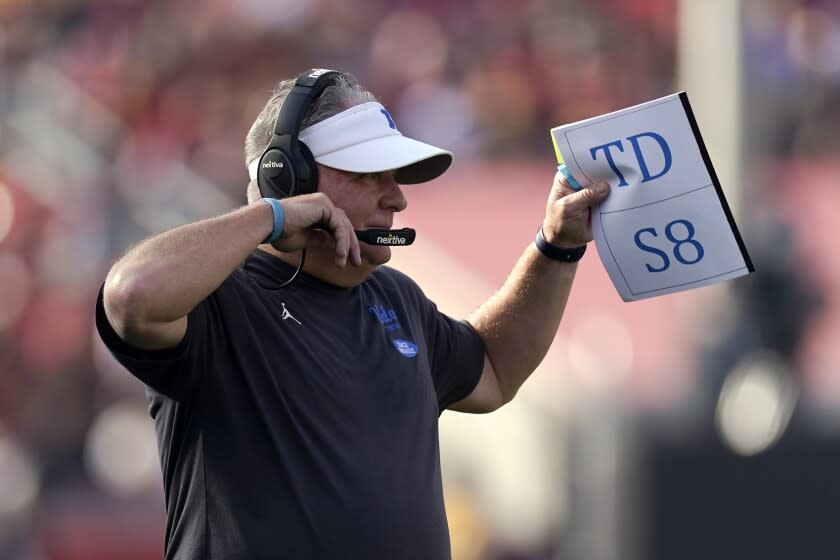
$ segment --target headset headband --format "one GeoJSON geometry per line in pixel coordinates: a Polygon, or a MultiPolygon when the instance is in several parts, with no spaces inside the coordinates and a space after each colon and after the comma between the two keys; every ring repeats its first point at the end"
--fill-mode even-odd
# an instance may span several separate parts
{"type": "Polygon", "coordinates": [[[336,77],[340,76],[341,72],[324,69],[311,69],[298,77],[292,89],[283,101],[274,129],[274,134],[280,136],[286,135],[290,137],[290,145],[295,146],[299,136],[306,110],[310,105],[336,77]]]}
{"type": "Polygon", "coordinates": [[[284,99],[275,123],[273,133],[269,143],[260,158],[257,170],[258,187],[263,197],[282,198],[316,191],[318,174],[317,165],[309,149],[298,140],[305,114],[310,105],[336,77],[341,76],[340,72],[324,69],[312,69],[298,76],[293,87],[284,99]]]}

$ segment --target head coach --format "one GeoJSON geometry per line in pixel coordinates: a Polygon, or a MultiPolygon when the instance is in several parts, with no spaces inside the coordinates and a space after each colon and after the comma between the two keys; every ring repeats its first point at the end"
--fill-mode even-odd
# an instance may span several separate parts
{"type": "Polygon", "coordinates": [[[412,231],[390,231],[394,215],[408,205],[402,186],[429,181],[445,172],[453,158],[449,152],[402,136],[389,112],[351,76],[317,68],[280,83],[248,133],[244,149],[251,176],[247,205],[224,215],[188,224],[149,238],[128,251],[109,271],[96,304],[98,334],[118,360],[145,384],[157,433],[166,503],[166,559],[356,558],[437,560],[451,557],[439,461],[438,419],[443,409],[484,414],[507,404],[543,358],[558,328],[579,260],[591,238],[590,208],[609,194],[605,183],[574,191],[559,173],[555,178],[536,240],[529,243],[503,286],[465,321],[443,315],[409,277],[387,266],[393,245],[411,244],[412,231]]]}

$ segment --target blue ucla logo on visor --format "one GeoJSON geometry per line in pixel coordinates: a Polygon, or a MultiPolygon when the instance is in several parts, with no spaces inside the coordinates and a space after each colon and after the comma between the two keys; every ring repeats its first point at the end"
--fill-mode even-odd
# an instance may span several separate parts
{"type": "Polygon", "coordinates": [[[396,126],[389,112],[384,108],[382,108],[381,111],[383,113],[387,120],[390,128],[392,129],[396,129],[396,126]]]}
{"type": "Polygon", "coordinates": [[[411,358],[415,357],[418,353],[418,349],[417,345],[410,341],[399,339],[393,339],[392,342],[397,349],[404,357],[411,358]]]}

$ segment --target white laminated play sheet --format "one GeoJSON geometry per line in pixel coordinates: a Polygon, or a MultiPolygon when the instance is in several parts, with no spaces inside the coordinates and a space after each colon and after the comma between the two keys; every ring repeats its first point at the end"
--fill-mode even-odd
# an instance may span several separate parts
{"type": "Polygon", "coordinates": [[[605,179],[611,186],[611,196],[592,212],[593,234],[602,261],[623,300],[632,301],[699,287],[745,275],[754,269],[731,213],[705,147],[685,93],[681,92],[602,116],[550,129],[561,170],[575,187],[605,179]]]}

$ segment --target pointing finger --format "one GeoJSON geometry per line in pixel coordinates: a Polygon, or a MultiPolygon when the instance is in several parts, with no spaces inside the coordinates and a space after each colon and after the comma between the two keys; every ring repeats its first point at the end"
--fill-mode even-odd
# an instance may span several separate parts
{"type": "Polygon", "coordinates": [[[353,229],[350,226],[349,221],[343,211],[338,208],[333,207],[329,217],[328,226],[336,240],[335,253],[335,261],[338,266],[345,267],[350,247],[350,242],[349,235],[353,229]]]}
{"type": "Polygon", "coordinates": [[[351,227],[350,232],[350,259],[352,263],[357,266],[361,264],[361,252],[358,238],[357,237],[354,228],[351,227]]]}

